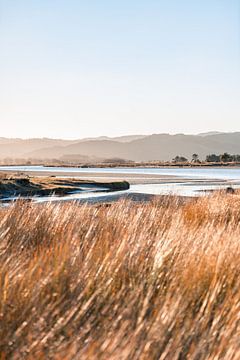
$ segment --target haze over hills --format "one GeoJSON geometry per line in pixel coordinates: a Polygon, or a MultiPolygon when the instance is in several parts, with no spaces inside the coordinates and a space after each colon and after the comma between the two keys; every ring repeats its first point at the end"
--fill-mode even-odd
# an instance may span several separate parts
{"type": "Polygon", "coordinates": [[[240,154],[240,132],[227,133],[212,132],[195,135],[190,135],[178,134],[174,135],[164,134],[142,135],[134,135],[111,138],[105,137],[75,140],[47,139],[49,138],[35,139],[14,139],[0,138],[0,158],[3,159],[9,157],[17,159],[21,158],[30,159],[59,159],[61,160],[74,158],[80,162],[97,161],[102,159],[119,158],[136,161],[170,160],[177,155],[181,155],[190,159],[193,153],[197,153],[201,159],[205,159],[206,155],[214,153],[219,154],[224,152],[228,152],[232,154],[240,154]]]}
{"type": "Polygon", "coordinates": [[[81,141],[102,140],[112,140],[122,142],[129,142],[131,141],[140,139],[145,137],[148,135],[125,135],[127,136],[112,137],[104,136],[92,138],[86,138],[81,140],[81,141]]]}

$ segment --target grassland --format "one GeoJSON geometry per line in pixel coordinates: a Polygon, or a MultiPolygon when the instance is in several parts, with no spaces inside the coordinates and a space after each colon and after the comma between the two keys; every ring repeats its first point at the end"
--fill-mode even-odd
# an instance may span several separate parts
{"type": "Polygon", "coordinates": [[[151,203],[135,204],[129,201],[121,201],[108,206],[77,205],[73,203],[36,205],[19,201],[15,205],[0,209],[0,359],[111,359],[115,360],[140,359],[228,359],[240,359],[240,265],[240,196],[234,195],[216,194],[212,196],[183,202],[171,196],[151,203]]]}

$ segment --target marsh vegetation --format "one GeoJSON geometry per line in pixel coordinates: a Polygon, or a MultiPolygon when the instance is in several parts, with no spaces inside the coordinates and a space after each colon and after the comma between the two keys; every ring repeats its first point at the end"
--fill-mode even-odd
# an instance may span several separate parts
{"type": "Polygon", "coordinates": [[[10,207],[0,209],[0,359],[7,359],[153,359],[240,359],[239,335],[240,327],[240,199],[238,195],[216,194],[210,197],[184,201],[172,196],[148,203],[134,204],[130,201],[122,201],[108,205],[80,205],[76,203],[36,205],[19,201],[10,207]]]}

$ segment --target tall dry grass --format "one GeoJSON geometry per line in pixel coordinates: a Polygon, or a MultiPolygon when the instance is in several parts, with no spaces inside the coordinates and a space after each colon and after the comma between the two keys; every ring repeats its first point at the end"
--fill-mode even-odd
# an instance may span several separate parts
{"type": "Polygon", "coordinates": [[[125,201],[114,204],[110,207],[102,207],[74,204],[38,205],[19,203],[9,208],[0,210],[0,359],[112,359],[116,360],[139,359],[240,359],[240,197],[220,195],[189,202],[185,204],[171,197],[161,201],[138,205],[125,201]]]}

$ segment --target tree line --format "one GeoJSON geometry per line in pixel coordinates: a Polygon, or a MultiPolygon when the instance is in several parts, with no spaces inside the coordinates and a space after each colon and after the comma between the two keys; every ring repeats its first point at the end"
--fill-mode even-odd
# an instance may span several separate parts
{"type": "MultiPolygon", "coordinates": [[[[225,153],[217,155],[218,154],[210,154],[206,156],[205,161],[205,162],[212,163],[228,163],[235,162],[233,163],[240,162],[240,154],[238,154],[232,155],[226,152],[225,153]]],[[[177,155],[176,157],[172,159],[172,162],[176,163],[189,162],[189,159],[183,156],[179,156],[177,155]]],[[[198,154],[193,154],[191,159],[190,161],[194,163],[201,163],[201,161],[198,154]]]]}

